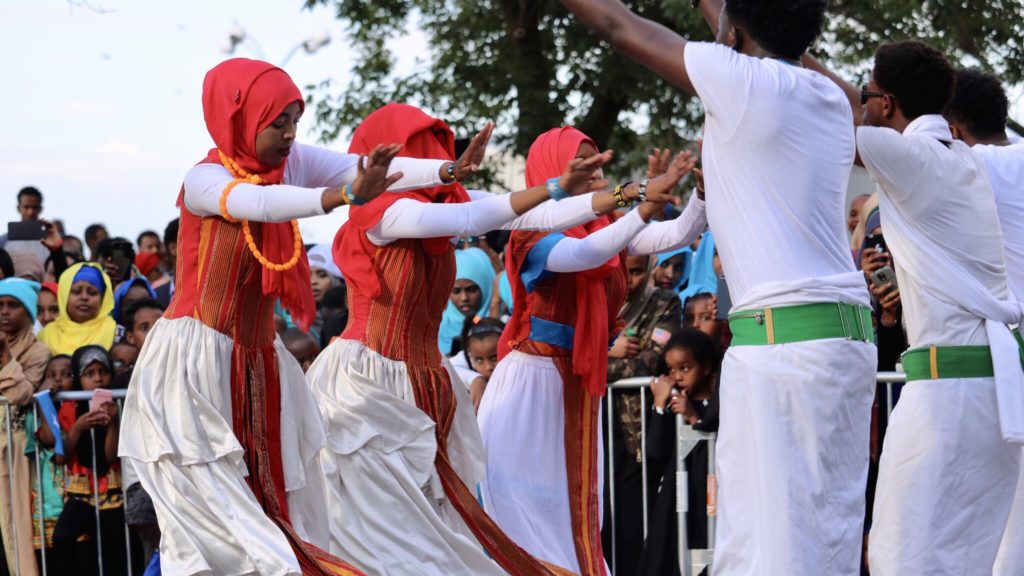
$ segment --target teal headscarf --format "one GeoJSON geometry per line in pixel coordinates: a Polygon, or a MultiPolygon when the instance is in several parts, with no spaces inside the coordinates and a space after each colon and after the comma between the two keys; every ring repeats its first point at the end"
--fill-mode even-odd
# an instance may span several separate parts
{"type": "Polygon", "coordinates": [[[681,254],[684,255],[683,262],[683,271],[675,285],[670,288],[677,293],[684,281],[688,279],[690,274],[693,252],[689,246],[672,251],[656,255],[656,266],[661,267],[670,259],[681,254]]]}
{"type": "Polygon", "coordinates": [[[697,294],[706,293],[717,294],[718,278],[715,272],[713,263],[715,251],[715,243],[711,231],[706,231],[689,267],[689,284],[679,293],[683,303],[690,297],[697,294]]]}
{"type": "MultiPolygon", "coordinates": [[[[493,290],[493,283],[496,276],[490,259],[484,251],[478,248],[471,247],[455,251],[457,270],[455,280],[468,280],[476,284],[480,289],[482,297],[480,307],[475,313],[477,317],[487,317],[493,290]]],[[[453,340],[460,336],[465,322],[466,316],[449,300],[442,319],[438,339],[439,350],[445,355],[450,354],[453,340]]]]}
{"type": "Polygon", "coordinates": [[[12,277],[0,280],[0,296],[6,296],[11,297],[19,301],[25,309],[31,319],[31,324],[36,323],[38,297],[41,287],[39,283],[25,279],[12,277]]]}

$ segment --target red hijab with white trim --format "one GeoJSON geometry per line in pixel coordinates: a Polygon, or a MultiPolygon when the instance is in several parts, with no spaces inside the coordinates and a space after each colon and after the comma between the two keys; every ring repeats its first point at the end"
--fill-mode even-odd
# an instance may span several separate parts
{"type": "MultiPolygon", "coordinates": [[[[304,109],[302,94],[288,75],[281,69],[266,62],[241,58],[235,58],[220,63],[208,72],[204,80],[202,97],[204,116],[208,131],[216,145],[200,163],[220,164],[218,149],[251,174],[259,175],[270,184],[282,184],[287,158],[278,167],[261,164],[256,153],[256,137],[295,101],[304,109]]],[[[262,271],[262,288],[265,295],[278,298],[300,328],[307,331],[315,318],[316,308],[311,289],[307,258],[303,247],[297,265],[285,272],[277,272],[264,267],[262,271]]],[[[260,250],[272,263],[284,263],[290,260],[294,252],[294,232],[290,222],[278,223],[261,223],[262,239],[260,250]]]]}

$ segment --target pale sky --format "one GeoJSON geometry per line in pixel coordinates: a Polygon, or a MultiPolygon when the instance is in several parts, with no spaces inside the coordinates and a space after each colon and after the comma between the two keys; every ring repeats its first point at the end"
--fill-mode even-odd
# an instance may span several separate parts
{"type": "MultiPolygon", "coordinates": [[[[97,221],[106,224],[111,233],[133,239],[144,229],[162,230],[177,214],[175,203],[183,176],[213,146],[202,119],[201,82],[207,70],[229,56],[221,52],[233,27],[241,26],[260,44],[268,60],[279,64],[290,49],[311,36],[328,32],[332,43],[311,56],[299,51],[285,67],[300,88],[333,76],[337,90],[345,86],[354,55],[348,50],[342,26],[329,9],[302,10],[302,0],[89,0],[92,6],[110,11],[101,14],[80,5],[79,0],[0,0],[0,79],[0,103],[5,118],[0,143],[0,233],[6,232],[6,222],[17,219],[15,195],[22,186],[35,185],[45,195],[44,216],[63,219],[69,233],[81,236],[86,226],[97,221]]],[[[428,50],[425,38],[411,21],[409,35],[391,41],[401,74],[421,65],[414,59],[428,50]]],[[[343,215],[337,214],[301,222],[306,242],[331,242],[343,215]]],[[[1024,107],[1019,100],[1024,87],[1011,89],[1015,117],[1021,119],[1024,107]]],[[[304,141],[315,142],[311,119],[306,119],[304,141]]],[[[258,57],[243,44],[235,55],[258,57]]],[[[346,142],[332,145],[344,151],[346,142]]]]}
{"type": "MultiPolygon", "coordinates": [[[[92,6],[111,11],[101,14],[63,0],[0,0],[0,53],[4,54],[0,75],[0,103],[5,119],[0,142],[0,178],[3,188],[0,204],[0,233],[5,233],[7,221],[17,220],[15,193],[26,184],[38,187],[45,195],[44,216],[63,219],[69,232],[80,237],[89,223],[104,222],[112,234],[134,239],[140,231],[151,228],[162,234],[165,224],[178,215],[175,203],[183,176],[212,146],[201,115],[201,85],[206,70],[230,56],[221,51],[236,23],[258,41],[270,62],[279,63],[293,47],[311,36],[328,31],[333,41],[312,56],[300,50],[285,67],[300,88],[333,77],[339,89],[346,84],[353,55],[346,47],[341,24],[328,9],[302,10],[302,0],[194,0],[180,1],[128,0],[90,0],[92,6]]],[[[412,56],[425,50],[423,36],[415,34],[396,41],[399,70],[407,71],[417,65],[412,56]]],[[[338,225],[338,215],[302,224],[306,242],[330,242],[338,225]]],[[[303,141],[315,143],[311,119],[306,120],[303,141]]],[[[235,52],[236,56],[258,57],[244,45],[235,52]]]]}

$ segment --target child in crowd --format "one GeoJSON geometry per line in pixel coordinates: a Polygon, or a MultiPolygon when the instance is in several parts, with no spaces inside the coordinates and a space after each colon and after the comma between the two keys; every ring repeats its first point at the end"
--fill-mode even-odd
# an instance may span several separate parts
{"type": "MultiPolygon", "coordinates": [[[[117,455],[119,432],[119,407],[115,401],[107,401],[96,407],[92,401],[63,402],[59,414],[65,456],[57,456],[56,461],[65,465],[65,503],[53,532],[55,564],[54,574],[92,574],[98,571],[96,542],[102,540],[102,559],[105,575],[127,574],[123,500],[121,488],[121,465],[117,455]],[[95,509],[98,505],[100,512],[99,527],[101,532],[98,537],[95,509]],[[89,541],[78,545],[84,535],[89,541]]],[[[93,391],[110,388],[113,373],[111,357],[102,346],[88,345],[76,350],[71,361],[74,390],[93,391]]],[[[40,443],[51,448],[56,442],[47,425],[40,432],[40,443]]]]}
{"type": "Polygon", "coordinates": [[[110,355],[113,362],[113,374],[114,388],[121,388],[126,387],[128,381],[124,380],[125,387],[118,385],[127,374],[130,374],[139,355],[139,348],[127,342],[122,341],[114,344],[110,350],[110,355]]]}
{"type": "Polygon", "coordinates": [[[310,247],[307,253],[310,272],[310,280],[313,297],[317,307],[317,313],[309,333],[319,341],[322,330],[327,317],[327,312],[324,308],[325,298],[329,291],[342,284],[342,273],[334,262],[330,244],[319,244],[310,247]]]}
{"type": "MultiPolygon", "coordinates": [[[[30,504],[32,508],[33,541],[38,565],[42,566],[42,554],[46,553],[46,564],[54,567],[56,560],[53,554],[54,538],[54,529],[64,506],[64,467],[54,463],[55,453],[52,446],[47,446],[36,440],[40,435],[41,424],[36,421],[36,412],[30,412],[26,418],[25,429],[31,432],[26,443],[25,456],[33,461],[38,457],[39,461],[38,474],[35,466],[30,467],[31,483],[30,504]],[[40,514],[42,514],[42,534],[40,530],[40,514]]],[[[73,379],[70,356],[60,355],[51,358],[46,365],[42,390],[49,390],[53,394],[73,390],[73,379]]]]}
{"type": "Polygon", "coordinates": [[[484,318],[471,325],[465,330],[462,339],[465,344],[462,354],[453,357],[452,362],[463,381],[469,387],[470,395],[474,404],[474,408],[478,408],[487,384],[498,362],[498,342],[504,328],[504,323],[497,319],[491,318],[484,318]]]}
{"type": "Polygon", "coordinates": [[[316,338],[311,335],[296,328],[292,328],[285,331],[281,336],[283,342],[286,348],[301,366],[304,373],[306,373],[321,351],[320,345],[316,338]]]}
{"type": "Polygon", "coordinates": [[[347,288],[343,281],[337,286],[330,288],[325,294],[319,304],[319,313],[323,318],[323,324],[320,335],[320,342],[321,348],[326,348],[334,338],[340,336],[348,321],[347,288]]]}
{"type": "MultiPolygon", "coordinates": [[[[650,511],[647,541],[637,574],[648,575],[678,574],[675,431],[678,414],[685,425],[706,433],[718,430],[718,371],[721,358],[716,345],[706,333],[692,329],[685,329],[672,337],[665,347],[660,375],[652,384],[654,406],[647,434],[648,459],[653,483],[648,489],[650,511]]],[[[686,457],[688,495],[687,532],[689,547],[693,549],[706,549],[708,542],[706,502],[708,469],[706,441],[701,441],[686,457]]]]}
{"type": "Polygon", "coordinates": [[[724,337],[726,332],[723,328],[724,321],[718,319],[718,308],[717,295],[705,292],[687,298],[684,306],[683,323],[684,327],[700,331],[710,337],[718,349],[723,350],[727,344],[724,337]]]}
{"type": "Polygon", "coordinates": [[[59,288],[57,283],[53,282],[42,282],[37,305],[37,322],[40,327],[44,327],[57,318],[60,314],[60,308],[58,304],[58,298],[59,288]]]}

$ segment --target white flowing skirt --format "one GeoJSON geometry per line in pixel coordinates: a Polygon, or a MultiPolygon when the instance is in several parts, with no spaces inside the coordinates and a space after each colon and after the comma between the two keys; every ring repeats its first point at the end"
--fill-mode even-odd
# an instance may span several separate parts
{"type": "Polygon", "coordinates": [[[842,340],[825,340],[766,346],[735,346],[729,349],[724,360],[720,388],[720,419],[716,466],[719,489],[714,568],[716,576],[762,575],[828,576],[858,576],[860,570],[869,452],[870,413],[874,395],[877,349],[866,343],[842,340]]]}
{"type": "MultiPolygon", "coordinates": [[[[232,429],[231,382],[232,339],[192,318],[161,319],[152,329],[137,362],[125,404],[121,426],[119,455],[131,465],[155,506],[161,531],[161,566],[164,574],[267,575],[302,574],[297,561],[283,533],[266,515],[246,483],[242,448],[232,429]]],[[[325,549],[327,543],[327,516],[322,504],[323,481],[318,452],[325,442],[322,419],[298,364],[278,339],[276,343],[281,391],[281,451],[290,520],[300,538],[325,549]]]]}
{"type": "Polygon", "coordinates": [[[1022,452],[1020,466],[1020,470],[1013,503],[1005,531],[996,560],[992,576],[1012,576],[1024,574],[1024,452],[1022,452]]]}
{"type": "MultiPolygon", "coordinates": [[[[327,423],[327,445],[321,453],[326,477],[327,508],[330,516],[330,552],[372,575],[481,575],[505,573],[487,555],[445,495],[434,465],[437,449],[434,422],[417,407],[405,363],[383,357],[356,340],[335,340],[321,353],[307,375],[327,423]]],[[[448,363],[457,403],[455,420],[448,439],[448,453],[455,471],[472,492],[484,476],[483,450],[469,395],[448,363]]]]}
{"type": "Polygon", "coordinates": [[[916,381],[905,386],[890,421],[882,451],[869,549],[872,576],[891,576],[913,574],[991,575],[1017,487],[1021,454],[1021,446],[1004,442],[1000,430],[994,380],[989,378],[916,381]]]}
{"type": "MultiPolygon", "coordinates": [[[[513,351],[499,363],[489,381],[479,409],[478,417],[487,457],[487,478],[482,490],[486,511],[511,539],[536,558],[577,573],[580,569],[574,544],[565,451],[563,380],[552,359],[513,351]]],[[[603,447],[599,444],[598,494],[603,494],[603,447]]],[[[603,508],[603,497],[598,500],[603,508]]]]}

